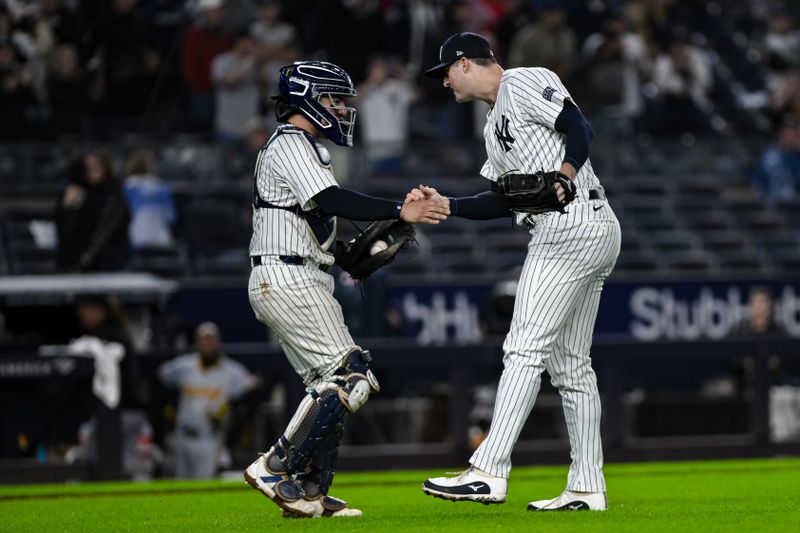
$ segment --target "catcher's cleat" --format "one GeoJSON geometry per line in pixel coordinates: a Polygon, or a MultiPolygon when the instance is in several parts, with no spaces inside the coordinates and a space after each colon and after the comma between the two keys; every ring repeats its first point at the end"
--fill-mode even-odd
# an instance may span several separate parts
{"type": "Polygon", "coordinates": [[[317,512],[318,506],[304,498],[305,494],[299,483],[292,479],[284,472],[271,470],[268,465],[270,454],[263,454],[250,465],[243,473],[245,481],[252,487],[266,496],[284,510],[292,513],[301,517],[313,517],[317,512]]]}
{"type": "MultiPolygon", "coordinates": [[[[313,504],[315,508],[313,518],[324,517],[359,517],[363,515],[362,510],[347,507],[347,503],[343,500],[330,496],[320,496],[315,498],[306,500],[313,504]]],[[[306,518],[303,516],[297,515],[285,510],[283,512],[283,518],[306,518]]]]}
{"type": "Polygon", "coordinates": [[[507,493],[507,480],[503,478],[492,476],[473,467],[472,466],[457,476],[432,478],[426,480],[422,487],[423,492],[435,497],[453,501],[473,501],[488,504],[505,502],[507,493]]]}
{"type": "Polygon", "coordinates": [[[557,497],[553,499],[530,502],[526,508],[530,511],[578,511],[583,510],[600,511],[604,511],[608,508],[606,492],[574,492],[566,490],[557,497]]]}

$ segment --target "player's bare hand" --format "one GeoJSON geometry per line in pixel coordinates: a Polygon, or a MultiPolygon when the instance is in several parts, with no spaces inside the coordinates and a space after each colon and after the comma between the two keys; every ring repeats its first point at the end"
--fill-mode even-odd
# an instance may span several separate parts
{"type": "Polygon", "coordinates": [[[435,199],[429,199],[425,198],[423,199],[409,202],[404,204],[400,213],[400,218],[405,221],[411,223],[418,223],[437,224],[446,219],[450,213],[449,206],[435,199]]]}
{"type": "Polygon", "coordinates": [[[423,199],[428,199],[443,206],[449,207],[449,198],[440,195],[436,189],[428,186],[420,185],[418,187],[413,189],[406,195],[405,202],[406,203],[423,199]]]}
{"type": "Polygon", "coordinates": [[[70,183],[65,189],[62,201],[62,205],[65,207],[75,207],[79,206],[83,203],[85,196],[85,192],[84,188],[70,183]]]}
{"type": "Polygon", "coordinates": [[[414,188],[406,194],[405,198],[404,203],[407,203],[415,201],[424,199],[426,197],[419,188],[414,188]]]}

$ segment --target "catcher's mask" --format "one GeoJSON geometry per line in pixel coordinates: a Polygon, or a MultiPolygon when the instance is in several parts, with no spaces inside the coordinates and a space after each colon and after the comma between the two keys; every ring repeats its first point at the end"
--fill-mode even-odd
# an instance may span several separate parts
{"type": "Polygon", "coordinates": [[[356,109],[342,104],[337,106],[321,104],[321,98],[328,96],[333,103],[334,97],[356,97],[356,90],[351,79],[345,70],[335,64],[319,61],[299,61],[281,68],[278,85],[279,95],[273,98],[277,100],[276,116],[279,121],[286,121],[290,115],[296,112],[301,113],[331,140],[340,146],[353,146],[353,134],[356,115],[356,109]],[[342,111],[346,112],[341,117],[336,113],[342,111]]]}

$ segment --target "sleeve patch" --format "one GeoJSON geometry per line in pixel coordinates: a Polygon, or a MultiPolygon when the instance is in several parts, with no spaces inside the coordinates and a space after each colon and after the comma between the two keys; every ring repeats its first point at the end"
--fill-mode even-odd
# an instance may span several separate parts
{"type": "Polygon", "coordinates": [[[548,87],[545,87],[542,93],[543,98],[548,101],[552,101],[554,95],[556,91],[557,90],[550,86],[546,86],[548,87]]]}

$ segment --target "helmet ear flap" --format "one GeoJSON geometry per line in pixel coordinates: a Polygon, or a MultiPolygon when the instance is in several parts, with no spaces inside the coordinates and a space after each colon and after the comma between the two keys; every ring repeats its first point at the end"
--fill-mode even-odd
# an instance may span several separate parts
{"type": "Polygon", "coordinates": [[[275,114],[276,120],[280,122],[284,122],[296,111],[292,109],[288,99],[282,95],[278,96],[273,96],[272,99],[276,101],[275,114]]]}

